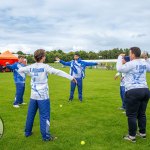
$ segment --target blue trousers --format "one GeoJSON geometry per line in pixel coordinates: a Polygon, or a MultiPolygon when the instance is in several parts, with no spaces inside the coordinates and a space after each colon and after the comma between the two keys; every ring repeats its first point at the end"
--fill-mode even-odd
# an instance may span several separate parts
{"type": "Polygon", "coordinates": [[[126,109],[124,108],[126,108],[125,97],[125,87],[124,86],[120,86],[120,95],[122,102],[122,108],[126,109]]]}
{"type": "Polygon", "coordinates": [[[49,140],[50,136],[50,101],[49,99],[43,100],[38,100],[30,99],[30,104],[29,104],[27,117],[25,129],[25,136],[27,137],[31,135],[32,133],[32,129],[34,121],[35,116],[38,109],[39,109],[40,125],[40,129],[42,136],[43,140],[49,140]]]}
{"type": "Polygon", "coordinates": [[[16,91],[15,98],[14,105],[17,105],[23,103],[23,97],[25,89],[25,83],[15,83],[16,85],[16,91]]]}
{"type": "Polygon", "coordinates": [[[70,98],[68,98],[72,100],[74,97],[74,93],[76,86],[77,85],[78,89],[78,97],[81,102],[82,100],[82,80],[84,79],[80,78],[76,78],[77,82],[77,84],[75,83],[71,81],[71,85],[70,94],[70,98]]]}

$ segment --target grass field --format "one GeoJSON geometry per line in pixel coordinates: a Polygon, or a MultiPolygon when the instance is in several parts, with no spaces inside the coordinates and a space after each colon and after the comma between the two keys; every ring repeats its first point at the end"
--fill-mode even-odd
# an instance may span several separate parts
{"type": "MultiPolygon", "coordinates": [[[[109,71],[94,69],[86,69],[86,77],[84,80],[84,89],[83,91],[84,99],[83,103],[80,103],[77,98],[77,93],[75,93],[75,97],[74,101],[70,103],[68,102],[69,92],[69,80],[59,77],[52,75],[49,78],[50,95],[51,103],[51,133],[59,138],[53,142],[43,142],[40,134],[39,117],[38,113],[37,113],[34,124],[33,130],[33,134],[31,137],[27,138],[24,137],[24,128],[25,124],[28,105],[22,107],[18,109],[13,108],[12,105],[14,99],[15,89],[12,73],[0,73],[0,115],[3,119],[5,127],[4,135],[0,141],[0,150],[29,150],[33,149],[38,150],[137,150],[150,150],[150,108],[148,105],[147,114],[147,139],[145,140],[138,138],[136,143],[131,143],[122,139],[122,136],[127,133],[127,123],[125,115],[117,108],[121,106],[121,101],[119,95],[119,80],[114,82],[113,77],[117,71],[109,71]],[[81,145],[80,143],[83,139],[86,142],[85,145],[81,145]],[[59,106],[62,105],[62,108],[59,106]]],[[[30,92],[30,78],[28,77],[26,81],[26,89],[24,97],[25,102],[29,104],[30,92]]],[[[64,71],[68,72],[68,68],[63,68],[64,71]]],[[[150,82],[150,74],[148,74],[148,79],[150,82]]]]}

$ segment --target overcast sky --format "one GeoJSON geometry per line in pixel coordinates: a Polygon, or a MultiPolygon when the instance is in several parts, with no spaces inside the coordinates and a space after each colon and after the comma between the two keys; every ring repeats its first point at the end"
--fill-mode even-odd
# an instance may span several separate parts
{"type": "Polygon", "coordinates": [[[21,50],[28,53],[32,53],[34,51],[38,48],[43,48],[47,50],[57,49],[61,49],[67,52],[73,50],[73,51],[82,49],[83,50],[91,50],[95,51],[116,48],[128,48],[134,46],[139,46],[142,50],[146,50],[150,52],[150,0],[81,0],[0,0],[0,52],[8,49],[12,51],[16,51],[21,50]]]}

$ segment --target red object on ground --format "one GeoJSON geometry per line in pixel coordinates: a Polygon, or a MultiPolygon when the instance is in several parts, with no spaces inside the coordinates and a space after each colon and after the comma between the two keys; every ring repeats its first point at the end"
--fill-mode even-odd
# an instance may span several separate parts
{"type": "Polygon", "coordinates": [[[8,64],[14,64],[12,63],[18,62],[18,58],[10,52],[8,51],[6,51],[1,54],[0,55],[0,65],[2,66],[6,66],[6,62],[10,63],[8,64]]]}

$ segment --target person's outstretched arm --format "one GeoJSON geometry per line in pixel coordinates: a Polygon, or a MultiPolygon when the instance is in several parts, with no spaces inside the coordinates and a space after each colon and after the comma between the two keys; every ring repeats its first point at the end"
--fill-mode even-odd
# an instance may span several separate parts
{"type": "Polygon", "coordinates": [[[125,63],[127,64],[122,64],[122,59],[123,55],[122,54],[118,56],[118,58],[116,66],[117,71],[123,73],[127,73],[128,72],[133,68],[132,61],[125,63]]]}
{"type": "Polygon", "coordinates": [[[6,68],[7,68],[11,70],[17,69],[17,67],[16,63],[11,65],[7,62],[6,64],[6,68]]]}
{"type": "Polygon", "coordinates": [[[48,65],[47,65],[46,69],[48,73],[58,75],[56,76],[60,76],[68,79],[75,82],[76,83],[77,83],[76,79],[74,77],[70,75],[65,72],[58,69],[56,69],[48,65]]]}
{"type": "Polygon", "coordinates": [[[86,66],[94,66],[99,64],[95,62],[88,62],[82,61],[84,62],[86,66]]]}
{"type": "Polygon", "coordinates": [[[54,58],[57,60],[55,61],[58,61],[62,64],[66,66],[71,66],[71,62],[66,62],[62,60],[61,61],[58,57],[54,58]]]}

